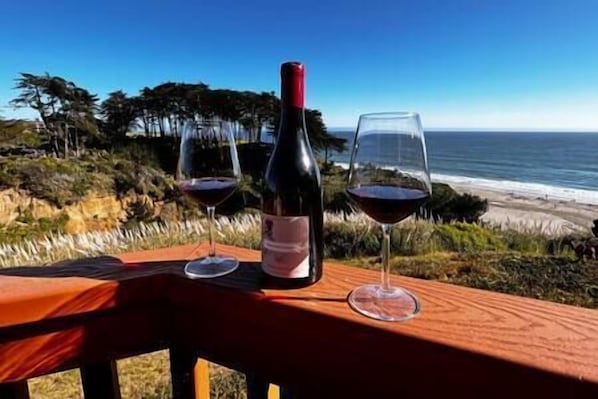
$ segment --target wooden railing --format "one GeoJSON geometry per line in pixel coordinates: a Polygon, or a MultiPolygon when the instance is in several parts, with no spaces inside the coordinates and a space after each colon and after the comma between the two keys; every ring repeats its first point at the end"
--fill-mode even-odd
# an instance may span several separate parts
{"type": "Polygon", "coordinates": [[[411,289],[422,301],[422,312],[417,318],[403,323],[384,323],[352,313],[345,300],[352,287],[378,279],[377,272],[327,263],[323,280],[314,286],[298,290],[274,290],[262,285],[258,252],[220,245],[219,251],[244,260],[238,271],[228,276],[211,280],[191,280],[184,277],[182,260],[205,252],[206,248],[183,247],[128,254],[121,256],[79,260],[48,267],[25,267],[0,270],[0,398],[28,398],[26,379],[70,368],[80,368],[85,398],[120,398],[120,393],[114,360],[164,348],[170,349],[173,392],[175,398],[207,398],[209,394],[206,359],[247,373],[249,398],[267,397],[269,382],[281,386],[281,396],[304,398],[429,398],[444,397],[475,398],[598,398],[598,312],[590,310],[410,278],[395,277],[393,282],[411,289]]]}

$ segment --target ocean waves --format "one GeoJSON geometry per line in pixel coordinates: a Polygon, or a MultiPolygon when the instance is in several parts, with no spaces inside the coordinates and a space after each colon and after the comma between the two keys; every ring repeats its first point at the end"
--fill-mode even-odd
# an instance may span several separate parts
{"type": "Polygon", "coordinates": [[[436,182],[444,183],[457,186],[463,186],[480,189],[517,195],[533,198],[540,198],[549,200],[572,201],[579,203],[586,204],[598,205],[598,191],[555,186],[539,183],[524,182],[505,180],[479,178],[432,173],[432,180],[436,182]]]}

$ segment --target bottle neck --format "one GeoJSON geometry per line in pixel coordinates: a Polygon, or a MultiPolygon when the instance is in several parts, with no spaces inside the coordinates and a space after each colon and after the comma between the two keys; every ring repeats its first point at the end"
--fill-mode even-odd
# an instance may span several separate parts
{"type": "Polygon", "coordinates": [[[298,140],[306,139],[304,109],[304,75],[292,70],[282,74],[281,87],[281,117],[279,129],[279,134],[278,141],[292,142],[298,140]]]}
{"type": "Polygon", "coordinates": [[[291,71],[282,74],[281,87],[281,100],[282,108],[294,107],[304,109],[304,78],[303,74],[295,71],[291,71]]]}
{"type": "Polygon", "coordinates": [[[283,104],[281,108],[281,115],[280,124],[278,130],[278,135],[277,142],[292,144],[303,140],[307,141],[307,136],[305,124],[304,109],[292,106],[286,106],[283,104]]]}
{"type": "Polygon", "coordinates": [[[304,69],[302,64],[291,62],[282,65],[281,70],[281,118],[278,133],[278,142],[292,144],[304,141],[308,144],[305,128],[304,103],[304,69]]]}

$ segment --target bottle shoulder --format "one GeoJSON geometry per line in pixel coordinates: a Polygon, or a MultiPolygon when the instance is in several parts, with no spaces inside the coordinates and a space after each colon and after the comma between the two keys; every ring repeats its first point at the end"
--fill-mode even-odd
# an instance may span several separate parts
{"type": "Polygon", "coordinates": [[[310,146],[308,143],[299,142],[292,145],[285,143],[280,143],[275,146],[270,157],[266,171],[266,174],[271,173],[275,168],[288,173],[295,172],[301,174],[306,173],[306,172],[319,175],[319,168],[316,159],[310,146]]]}
{"type": "Polygon", "coordinates": [[[283,188],[292,188],[294,187],[306,189],[309,187],[321,187],[321,178],[318,166],[315,160],[308,162],[304,160],[290,158],[282,156],[276,157],[273,155],[264,175],[264,188],[277,191],[283,188]]]}

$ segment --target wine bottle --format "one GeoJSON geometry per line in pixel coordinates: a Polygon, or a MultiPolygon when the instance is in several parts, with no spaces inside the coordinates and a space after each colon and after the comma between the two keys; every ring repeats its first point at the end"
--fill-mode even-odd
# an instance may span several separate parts
{"type": "Polygon", "coordinates": [[[269,280],[282,287],[298,287],[310,285],[318,281],[322,275],[323,245],[323,205],[320,172],[312,151],[307,134],[304,111],[304,65],[296,62],[288,62],[281,65],[281,116],[274,148],[265,173],[262,197],[262,268],[269,280]]]}

